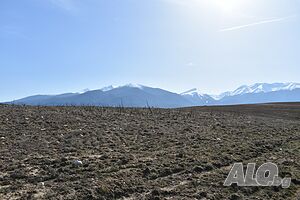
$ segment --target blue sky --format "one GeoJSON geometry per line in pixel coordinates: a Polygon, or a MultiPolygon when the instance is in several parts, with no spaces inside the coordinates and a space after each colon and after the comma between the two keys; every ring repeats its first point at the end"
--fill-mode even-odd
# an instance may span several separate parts
{"type": "Polygon", "coordinates": [[[67,92],[77,92],[86,88],[95,89],[108,85],[122,85],[128,83],[137,83],[162,88],[176,92],[181,92],[196,87],[205,93],[217,93],[227,90],[231,90],[241,85],[259,82],[300,82],[300,0],[138,0],[0,0],[0,65],[1,69],[0,78],[0,101],[7,101],[35,94],[53,94],[67,92]]]}

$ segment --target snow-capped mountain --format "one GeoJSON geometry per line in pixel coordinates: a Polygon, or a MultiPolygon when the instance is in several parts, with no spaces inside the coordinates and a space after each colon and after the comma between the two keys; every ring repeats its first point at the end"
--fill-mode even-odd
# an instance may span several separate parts
{"type": "Polygon", "coordinates": [[[109,106],[116,107],[114,106],[135,107],[152,107],[171,108],[178,107],[191,106],[195,104],[193,104],[183,97],[181,95],[157,88],[153,88],[141,85],[135,84],[127,84],[127,85],[116,87],[111,86],[105,87],[99,90],[91,90],[84,93],[76,93],[57,95],[42,95],[32,96],[17,100],[9,103],[17,104],[36,105],[54,106],[71,105],[78,106],[82,105],[105,106],[109,106]]]}
{"type": "Polygon", "coordinates": [[[229,91],[221,94],[216,97],[218,104],[222,105],[243,104],[264,103],[275,102],[283,102],[300,101],[300,83],[293,83],[257,83],[250,85],[244,85],[240,87],[233,91],[229,91]]]}
{"type": "Polygon", "coordinates": [[[206,94],[201,93],[197,88],[194,88],[180,94],[181,95],[185,98],[191,102],[196,105],[209,105],[214,103],[215,101],[212,97],[206,94]]]}
{"type": "Polygon", "coordinates": [[[216,99],[221,99],[227,96],[232,96],[245,94],[254,93],[259,93],[263,92],[263,93],[279,91],[286,90],[290,90],[290,91],[295,89],[300,88],[300,84],[298,83],[256,83],[257,84],[249,85],[250,86],[246,85],[241,86],[235,90],[222,93],[221,94],[216,96],[216,99]]]}
{"type": "Polygon", "coordinates": [[[83,105],[106,106],[142,107],[152,107],[169,108],[193,106],[214,105],[250,104],[258,103],[281,102],[300,102],[300,83],[275,83],[271,84],[265,83],[257,83],[249,86],[244,85],[233,91],[225,92],[218,95],[210,95],[201,93],[201,91],[195,88],[179,94],[158,88],[154,88],[137,84],[128,84],[121,86],[108,86],[98,90],[87,90],[82,93],[68,93],[57,95],[37,95],[28,97],[7,103],[17,104],[55,106],[66,105],[73,105],[78,106],[83,105]]]}
{"type": "Polygon", "coordinates": [[[107,86],[106,86],[100,89],[101,91],[105,92],[111,90],[115,88],[115,86],[111,85],[107,86]]]}
{"type": "Polygon", "coordinates": [[[230,91],[224,92],[218,95],[210,95],[202,93],[201,91],[195,88],[182,93],[180,94],[194,104],[199,105],[215,105],[232,104],[255,103],[273,102],[284,101],[300,101],[299,95],[298,95],[300,88],[300,83],[256,83],[252,85],[245,85],[241,86],[234,91],[230,91]]]}

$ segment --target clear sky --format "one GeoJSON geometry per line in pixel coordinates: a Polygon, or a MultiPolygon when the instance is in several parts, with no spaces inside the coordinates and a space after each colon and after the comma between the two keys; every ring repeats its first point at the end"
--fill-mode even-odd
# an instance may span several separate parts
{"type": "Polygon", "coordinates": [[[251,84],[257,82],[300,82],[300,0],[0,0],[0,101],[5,101],[35,94],[53,94],[67,92],[77,92],[86,88],[95,89],[108,85],[120,85],[128,83],[137,83],[161,88],[176,92],[181,92],[195,87],[206,93],[217,93],[227,90],[231,90],[243,84],[251,84]]]}

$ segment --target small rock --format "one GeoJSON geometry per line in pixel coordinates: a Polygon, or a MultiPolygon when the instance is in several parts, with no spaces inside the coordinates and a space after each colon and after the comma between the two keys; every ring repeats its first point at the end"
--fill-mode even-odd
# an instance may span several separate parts
{"type": "Polygon", "coordinates": [[[271,155],[270,160],[276,160],[278,158],[274,156],[272,156],[271,155]]]}
{"type": "Polygon", "coordinates": [[[75,160],[74,163],[74,165],[79,166],[83,165],[83,162],[79,160],[75,160]]]}
{"type": "Polygon", "coordinates": [[[45,186],[44,182],[42,182],[38,185],[41,187],[45,187],[45,186]]]}
{"type": "Polygon", "coordinates": [[[221,141],[221,138],[216,138],[217,141],[221,141]]]}

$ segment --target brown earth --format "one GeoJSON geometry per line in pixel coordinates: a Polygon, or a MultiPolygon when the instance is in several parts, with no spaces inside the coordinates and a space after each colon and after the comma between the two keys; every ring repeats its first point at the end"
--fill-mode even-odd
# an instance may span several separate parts
{"type": "Polygon", "coordinates": [[[283,103],[277,104],[212,107],[204,107],[176,109],[134,109],[90,107],[36,107],[0,105],[0,199],[155,199],[300,199],[300,103],[283,103]],[[292,177],[292,184],[287,190],[280,187],[239,187],[235,185],[228,187],[222,185],[233,163],[238,162],[249,163],[255,161],[258,165],[268,161],[278,164],[281,177],[292,177]],[[82,165],[75,165],[76,160],[82,161],[82,165]]]}

